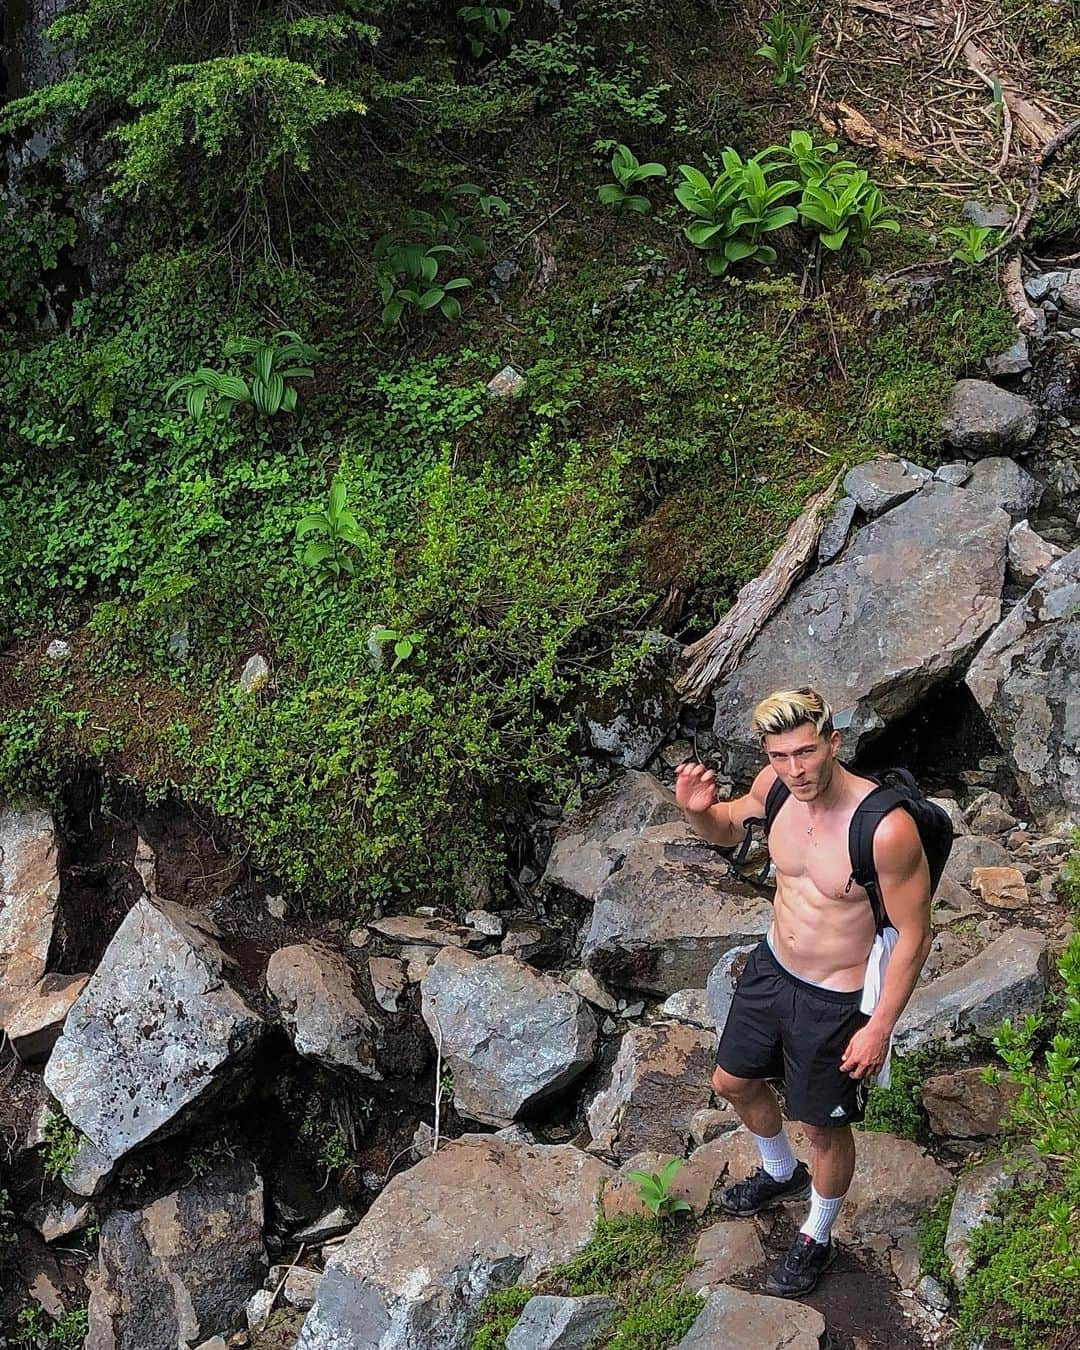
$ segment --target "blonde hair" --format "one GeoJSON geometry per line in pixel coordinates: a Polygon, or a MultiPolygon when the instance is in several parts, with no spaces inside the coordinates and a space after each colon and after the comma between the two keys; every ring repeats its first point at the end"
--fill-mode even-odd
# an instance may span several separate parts
{"type": "Polygon", "coordinates": [[[810,687],[803,687],[795,690],[776,691],[757,704],[752,713],[752,729],[761,738],[794,730],[799,726],[811,724],[818,734],[828,737],[834,732],[832,708],[817,691],[810,687]]]}

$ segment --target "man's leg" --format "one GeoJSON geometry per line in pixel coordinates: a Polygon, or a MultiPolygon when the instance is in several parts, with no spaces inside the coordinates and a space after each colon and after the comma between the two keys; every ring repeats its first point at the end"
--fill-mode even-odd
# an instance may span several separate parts
{"type": "Polygon", "coordinates": [[[739,1078],[718,1067],[713,1076],[713,1087],[717,1094],[729,1101],[755,1140],[762,1160],[763,1171],[725,1188],[719,1198],[720,1207],[731,1214],[748,1215],[785,1200],[804,1198],[809,1191],[809,1179],[806,1169],[795,1157],[785,1131],[776,1094],[765,1080],[739,1078]]]}
{"type": "Polygon", "coordinates": [[[822,1127],[803,1125],[812,1143],[813,1169],[809,1212],[790,1250],[768,1276],[765,1283],[766,1293],[782,1297],[800,1297],[810,1292],[835,1259],[837,1250],[831,1240],[832,1227],[842,1207],[854,1173],[855,1155],[854,1138],[850,1126],[822,1127]]]}

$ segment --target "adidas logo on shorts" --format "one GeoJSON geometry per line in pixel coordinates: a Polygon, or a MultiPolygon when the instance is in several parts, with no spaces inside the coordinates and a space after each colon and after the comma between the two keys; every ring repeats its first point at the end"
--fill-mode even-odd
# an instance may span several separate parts
{"type": "Polygon", "coordinates": [[[845,1109],[841,1106],[837,1106],[831,1111],[830,1116],[832,1118],[843,1118],[846,1114],[845,1109]]]}

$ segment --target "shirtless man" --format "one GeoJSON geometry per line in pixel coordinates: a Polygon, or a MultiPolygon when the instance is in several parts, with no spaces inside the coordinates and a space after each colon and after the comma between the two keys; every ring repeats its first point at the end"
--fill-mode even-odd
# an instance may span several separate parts
{"type": "Polygon", "coordinates": [[[854,1175],[855,1146],[851,1123],[862,1120],[867,1082],[886,1062],[892,1031],[913,990],[930,947],[930,879],[916,824],[903,808],[884,816],[874,835],[873,853],[881,898],[898,937],[872,1015],[860,1012],[867,961],[877,931],[866,890],[850,882],[848,828],[855,808],[875,785],[844,768],[837,758],[840,744],[829,706],[814,689],[776,692],[755,707],[752,722],[768,761],[746,795],[729,802],[715,802],[714,774],[694,762],[678,766],[675,795],[690,824],[703,838],[729,848],[743,840],[746,819],[764,816],[768,789],[778,777],[790,790],[770,833],[769,848],[776,875],[774,915],[767,937],[746,961],[719,1044],[713,1088],[732,1105],[757,1142],[763,1167],[720,1193],[719,1206],[729,1213],[745,1216],[787,1200],[810,1197],[810,1212],[789,1252],[767,1278],[765,1290],[790,1298],[810,1292],[837,1254],[829,1233],[854,1175]],[[812,1149],[813,1175],[795,1157],[783,1127],[778,1098],[765,1079],[784,1078],[787,1114],[803,1124],[812,1149]]]}

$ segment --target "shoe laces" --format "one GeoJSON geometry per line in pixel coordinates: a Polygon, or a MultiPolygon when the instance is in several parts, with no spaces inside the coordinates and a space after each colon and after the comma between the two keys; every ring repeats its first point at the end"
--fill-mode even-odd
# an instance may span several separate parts
{"type": "Polygon", "coordinates": [[[819,1244],[807,1234],[800,1234],[788,1255],[788,1263],[791,1268],[798,1269],[809,1259],[811,1254],[819,1244]]]}

